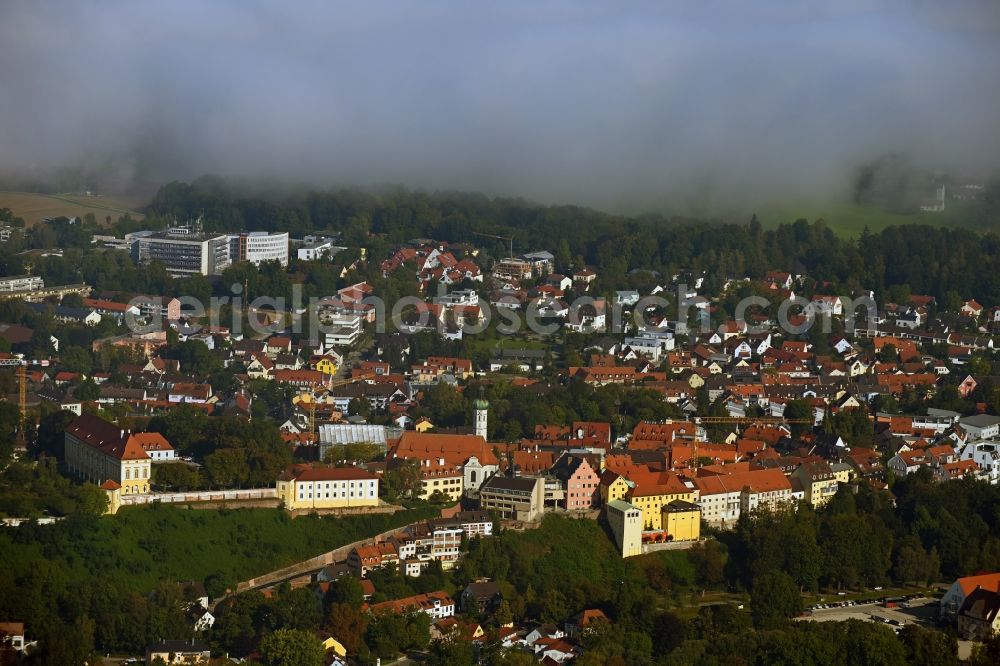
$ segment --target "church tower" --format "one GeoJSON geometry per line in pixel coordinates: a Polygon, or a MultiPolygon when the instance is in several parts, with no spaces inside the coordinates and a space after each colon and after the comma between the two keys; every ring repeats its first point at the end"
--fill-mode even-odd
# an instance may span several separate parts
{"type": "Polygon", "coordinates": [[[487,400],[480,398],[474,401],[474,434],[488,440],[488,412],[489,404],[487,400]]]}

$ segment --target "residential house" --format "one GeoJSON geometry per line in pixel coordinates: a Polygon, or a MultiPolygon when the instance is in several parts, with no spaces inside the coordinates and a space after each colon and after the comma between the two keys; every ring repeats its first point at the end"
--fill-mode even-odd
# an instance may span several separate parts
{"type": "Polygon", "coordinates": [[[23,653],[26,647],[24,625],[22,622],[0,622],[0,655],[6,647],[17,653],[23,653]]]}
{"type": "Polygon", "coordinates": [[[576,614],[566,621],[565,625],[567,634],[570,638],[577,639],[582,639],[585,634],[596,629],[598,626],[611,624],[611,620],[599,609],[586,609],[576,614]]]}
{"type": "Polygon", "coordinates": [[[478,580],[469,584],[463,591],[460,597],[461,610],[466,613],[480,614],[487,613],[495,609],[502,599],[500,587],[496,582],[485,580],[478,580]]]}
{"type": "Polygon", "coordinates": [[[623,476],[610,469],[606,469],[601,475],[599,483],[599,489],[600,501],[602,505],[606,505],[610,502],[623,500],[627,493],[635,484],[627,479],[623,476]]]}
{"type": "Polygon", "coordinates": [[[996,572],[959,578],[952,584],[940,600],[940,619],[947,621],[955,621],[968,596],[976,589],[996,590],[1000,589],[1000,572],[996,572]]]}
{"type": "Polygon", "coordinates": [[[966,598],[958,613],[957,620],[959,636],[965,640],[978,641],[987,641],[1000,633],[1000,590],[994,590],[977,587],[966,598]]]}
{"type": "Polygon", "coordinates": [[[192,664],[208,664],[211,658],[211,650],[205,642],[193,640],[188,641],[176,640],[164,641],[148,646],[146,650],[146,664],[153,664],[160,660],[168,666],[181,664],[185,665],[192,664]]]}
{"type": "Polygon", "coordinates": [[[396,547],[391,542],[384,542],[371,545],[354,546],[348,555],[346,563],[350,572],[357,577],[365,579],[370,571],[386,567],[398,567],[401,559],[396,547]]]}
{"type": "Polygon", "coordinates": [[[979,318],[982,314],[985,308],[974,299],[970,299],[964,303],[960,309],[961,313],[974,318],[979,318]]]}
{"type": "Polygon", "coordinates": [[[588,510],[599,506],[599,487],[600,481],[599,470],[592,466],[586,457],[565,453],[556,462],[550,471],[551,475],[560,480],[565,488],[565,509],[572,511],[588,510]]]}
{"type": "Polygon", "coordinates": [[[921,467],[929,464],[930,461],[923,450],[908,450],[906,451],[900,451],[888,461],[888,468],[898,477],[903,477],[915,472],[921,467]]]}
{"type": "Polygon", "coordinates": [[[173,403],[182,403],[203,404],[208,403],[212,396],[212,387],[208,384],[188,383],[184,382],[175,384],[168,390],[168,402],[173,403]]]}
{"type": "Polygon", "coordinates": [[[813,507],[818,508],[827,503],[837,492],[839,485],[836,475],[829,463],[820,461],[816,462],[806,462],[799,466],[791,476],[799,480],[805,492],[805,501],[813,507]]]}
{"type": "Polygon", "coordinates": [[[780,469],[763,469],[720,474],[701,474],[692,481],[700,496],[697,502],[701,509],[701,516],[707,523],[722,526],[732,526],[743,512],[751,512],[761,506],[773,511],[794,505],[792,484],[780,469]]]}
{"type": "Polygon", "coordinates": [[[994,485],[1000,484],[1000,443],[994,442],[970,442],[960,449],[959,457],[963,462],[970,461],[974,462],[978,470],[980,479],[994,485]]]}
{"type": "Polygon", "coordinates": [[[417,611],[424,612],[433,620],[438,620],[448,617],[452,617],[455,613],[455,602],[445,591],[436,591],[425,594],[420,594],[404,598],[375,604],[368,606],[368,610],[374,615],[381,613],[403,614],[408,612],[417,611]]]}

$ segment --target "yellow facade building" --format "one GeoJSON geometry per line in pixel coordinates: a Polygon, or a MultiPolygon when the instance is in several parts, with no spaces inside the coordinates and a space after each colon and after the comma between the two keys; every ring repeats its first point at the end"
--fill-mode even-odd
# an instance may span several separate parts
{"type": "Polygon", "coordinates": [[[80,479],[100,485],[109,479],[120,485],[120,495],[146,494],[150,492],[151,458],[145,447],[161,444],[170,447],[162,436],[156,433],[133,433],[90,413],[75,418],[67,427],[64,433],[64,461],[67,469],[80,479]]]}
{"type": "Polygon", "coordinates": [[[375,475],[356,467],[339,468],[299,466],[285,472],[278,478],[276,488],[278,499],[283,502],[285,508],[290,510],[309,509],[329,509],[379,506],[379,480],[375,475]]]}
{"type": "Polygon", "coordinates": [[[121,486],[117,483],[109,479],[99,486],[105,493],[107,497],[108,503],[105,513],[112,515],[116,514],[121,506],[121,486]]]}
{"type": "Polygon", "coordinates": [[[624,500],[630,503],[642,511],[643,527],[647,530],[663,530],[662,516],[664,507],[671,502],[678,500],[692,503],[697,500],[697,491],[689,488],[674,474],[665,472],[654,476],[635,479],[635,486],[626,493],[624,500]]]}
{"type": "Polygon", "coordinates": [[[336,361],[332,356],[322,356],[315,364],[315,370],[323,374],[332,376],[336,375],[338,368],[336,361]]]}
{"type": "Polygon", "coordinates": [[[421,481],[419,499],[428,500],[436,494],[446,496],[450,502],[459,500],[464,492],[464,474],[460,467],[449,464],[442,460],[437,461],[420,461],[420,475],[421,481]]]}
{"type": "Polygon", "coordinates": [[[610,470],[605,470],[600,477],[599,489],[602,505],[606,506],[612,501],[619,501],[624,499],[629,490],[633,488],[635,484],[619,474],[610,470]]]}
{"type": "Polygon", "coordinates": [[[667,533],[669,541],[697,541],[700,537],[701,511],[698,505],[682,500],[675,500],[662,507],[662,520],[663,530],[667,533]]]}
{"type": "Polygon", "coordinates": [[[814,508],[819,508],[831,500],[839,488],[837,476],[829,464],[825,462],[807,462],[799,466],[790,476],[800,482],[803,488],[806,502],[814,508]]]}

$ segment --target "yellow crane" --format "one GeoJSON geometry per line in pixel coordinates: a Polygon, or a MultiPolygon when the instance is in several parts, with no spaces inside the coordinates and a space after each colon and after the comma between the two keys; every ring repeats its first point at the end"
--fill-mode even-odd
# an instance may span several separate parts
{"type": "Polygon", "coordinates": [[[27,441],[26,425],[27,419],[27,369],[28,365],[46,366],[50,363],[46,360],[29,360],[19,356],[14,356],[1,360],[0,365],[7,367],[16,366],[15,374],[18,385],[18,421],[17,442],[20,448],[26,447],[27,441]]]}
{"type": "Polygon", "coordinates": [[[18,401],[19,409],[17,442],[20,448],[26,448],[27,443],[26,438],[26,425],[27,405],[26,396],[27,374],[26,365],[22,364],[17,367],[18,391],[18,401]]]}
{"type": "Polygon", "coordinates": [[[811,419],[806,418],[794,419],[788,419],[780,417],[696,417],[691,418],[697,424],[734,423],[732,424],[749,425],[757,423],[778,425],[795,423],[800,424],[811,424],[815,422],[811,419]]]}

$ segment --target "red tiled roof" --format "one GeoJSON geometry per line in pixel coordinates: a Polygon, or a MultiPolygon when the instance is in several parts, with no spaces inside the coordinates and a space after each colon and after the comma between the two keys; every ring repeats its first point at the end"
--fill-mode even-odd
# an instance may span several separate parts
{"type": "Polygon", "coordinates": [[[293,478],[297,481],[332,481],[355,480],[370,480],[377,479],[376,476],[358,467],[313,467],[302,466],[288,471],[283,475],[287,481],[293,478]]]}
{"type": "Polygon", "coordinates": [[[410,610],[426,610],[434,607],[437,601],[443,606],[450,605],[454,606],[454,601],[445,591],[436,591],[425,594],[420,594],[400,599],[383,602],[371,605],[368,609],[374,614],[385,612],[400,614],[410,610]]]}
{"type": "Polygon", "coordinates": [[[959,578],[957,581],[966,596],[978,587],[989,590],[996,591],[1000,590],[1000,572],[959,578]]]}
{"type": "Polygon", "coordinates": [[[405,431],[393,451],[393,455],[398,458],[425,460],[435,460],[443,458],[448,465],[462,465],[474,455],[483,465],[498,465],[499,463],[490,446],[483,437],[475,435],[455,435],[432,433],[421,433],[414,431],[405,431]]]}
{"type": "Polygon", "coordinates": [[[66,432],[72,435],[85,444],[106,454],[121,460],[134,460],[149,459],[148,455],[139,443],[135,436],[116,425],[91,414],[84,414],[73,420],[66,428],[66,432]]]}
{"type": "Polygon", "coordinates": [[[741,472],[729,475],[699,477],[693,480],[702,496],[708,495],[738,492],[747,487],[754,492],[766,492],[786,490],[791,490],[790,480],[779,470],[756,470],[747,472],[741,472]]]}

